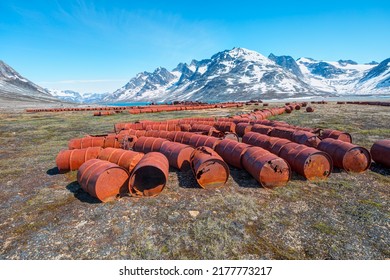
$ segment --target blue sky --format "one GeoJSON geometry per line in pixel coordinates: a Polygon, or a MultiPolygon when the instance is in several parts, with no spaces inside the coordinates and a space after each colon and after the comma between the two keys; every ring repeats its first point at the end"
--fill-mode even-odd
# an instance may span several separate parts
{"type": "Polygon", "coordinates": [[[44,87],[60,89],[71,89],[81,92],[111,92],[122,86],[140,71],[152,71],[161,65],[171,71],[179,62],[189,62],[193,59],[205,59],[220,51],[238,46],[257,51],[267,57],[271,52],[277,55],[290,55],[296,59],[303,56],[324,60],[352,59],[360,63],[383,60],[390,57],[390,1],[333,1],[249,1],[245,0],[235,1],[136,1],[132,0],[90,1],[42,1],[38,0],[22,1],[0,1],[0,58],[25,77],[44,87]]]}

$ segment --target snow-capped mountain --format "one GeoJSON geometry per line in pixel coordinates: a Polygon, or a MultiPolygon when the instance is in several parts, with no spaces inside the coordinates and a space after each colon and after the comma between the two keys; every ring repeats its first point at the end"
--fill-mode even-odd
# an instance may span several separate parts
{"type": "Polygon", "coordinates": [[[184,100],[214,100],[218,101],[241,100],[263,97],[281,97],[298,95],[318,94],[322,92],[317,90],[291,72],[286,70],[268,58],[256,52],[241,48],[234,48],[215,54],[209,59],[198,61],[194,60],[189,64],[181,63],[170,72],[164,68],[159,68],[152,73],[144,72],[139,74],[123,87],[107,97],[104,101],[161,101],[184,100]]]}
{"type": "Polygon", "coordinates": [[[51,95],[63,101],[77,103],[97,103],[101,102],[104,97],[110,94],[111,93],[87,93],[81,94],[77,92],[70,90],[63,90],[49,89],[45,89],[50,92],[51,95]]]}
{"type": "Polygon", "coordinates": [[[386,93],[390,94],[390,57],[373,68],[364,75],[359,81],[355,87],[355,90],[362,93],[367,92],[386,93]]]}
{"type": "Polygon", "coordinates": [[[41,101],[49,101],[47,102],[60,101],[51,95],[48,91],[41,87],[35,84],[22,76],[7,64],[0,60],[0,97],[3,99],[10,100],[41,101]]]}

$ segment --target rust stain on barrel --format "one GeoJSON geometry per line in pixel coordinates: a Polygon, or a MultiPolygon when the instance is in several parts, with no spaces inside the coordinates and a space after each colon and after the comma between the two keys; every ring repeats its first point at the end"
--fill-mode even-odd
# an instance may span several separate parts
{"type": "Polygon", "coordinates": [[[225,162],[231,165],[240,169],[242,169],[241,158],[244,153],[249,146],[250,148],[250,145],[244,143],[240,143],[236,141],[227,139],[225,139],[221,141],[216,145],[215,150],[222,158],[225,162]]]}
{"type": "Polygon", "coordinates": [[[350,143],[352,143],[352,137],[349,133],[341,131],[328,129],[325,129],[321,131],[320,138],[323,139],[329,138],[338,140],[350,143]]]}
{"type": "Polygon", "coordinates": [[[390,140],[388,139],[382,139],[384,140],[379,140],[374,143],[370,149],[372,157],[375,162],[383,165],[388,168],[390,168],[390,140]]]}
{"type": "Polygon", "coordinates": [[[198,183],[202,188],[209,189],[213,189],[223,187],[227,181],[230,173],[228,165],[222,159],[214,150],[209,147],[202,146],[195,149],[191,155],[190,161],[193,172],[198,183]]]}
{"type": "Polygon", "coordinates": [[[190,169],[190,157],[191,155],[194,150],[194,148],[184,144],[172,142],[167,141],[162,144],[160,151],[163,154],[168,158],[169,164],[169,165],[181,170],[186,170],[190,169]]]}

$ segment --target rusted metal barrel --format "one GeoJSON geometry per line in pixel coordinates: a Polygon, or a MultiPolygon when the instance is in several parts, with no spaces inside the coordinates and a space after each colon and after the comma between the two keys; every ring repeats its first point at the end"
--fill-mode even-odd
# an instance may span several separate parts
{"type": "Polygon", "coordinates": [[[214,149],[215,147],[221,140],[217,138],[209,136],[203,135],[197,135],[195,134],[191,136],[189,141],[188,144],[189,145],[193,147],[197,147],[206,146],[211,148],[214,149]]]}
{"type": "Polygon", "coordinates": [[[309,106],[310,107],[306,107],[306,112],[314,112],[314,109],[313,108],[309,106]]]}
{"type": "Polygon", "coordinates": [[[257,147],[248,147],[245,151],[242,157],[242,165],[263,187],[268,188],[272,188],[276,187],[285,186],[289,180],[291,176],[291,171],[289,166],[287,162],[281,158],[269,152],[264,149],[257,147]]]}
{"type": "Polygon", "coordinates": [[[242,139],[242,142],[247,144],[257,146],[267,150],[271,149],[270,148],[271,143],[270,142],[270,136],[254,132],[249,132],[245,134],[242,139]]]}
{"type": "Polygon", "coordinates": [[[302,144],[308,146],[316,148],[321,141],[321,140],[316,134],[306,131],[300,130],[296,130],[293,134],[291,140],[296,143],[302,144]]]}
{"type": "Polygon", "coordinates": [[[214,125],[214,126],[218,131],[227,132],[235,132],[236,124],[233,122],[216,122],[214,125]]]}
{"type": "Polygon", "coordinates": [[[120,148],[121,146],[121,145],[118,140],[117,136],[114,134],[110,135],[107,135],[105,138],[104,144],[103,147],[105,148],[109,147],[116,148],[120,148]]]}
{"type": "Polygon", "coordinates": [[[56,158],[56,164],[58,169],[62,173],[72,170],[78,170],[81,165],[85,162],[91,159],[96,159],[102,149],[101,147],[91,147],[83,149],[64,150],[60,151],[56,158]]]}
{"type": "Polygon", "coordinates": [[[237,134],[232,132],[225,132],[223,136],[222,135],[222,139],[229,139],[235,141],[237,141],[238,143],[239,139],[239,138],[237,134]]]}
{"type": "Polygon", "coordinates": [[[215,150],[222,158],[225,162],[231,165],[240,169],[244,168],[242,167],[241,158],[244,153],[246,149],[250,147],[250,145],[244,143],[240,143],[236,141],[227,139],[225,139],[221,141],[216,145],[215,150]]]}
{"type": "Polygon", "coordinates": [[[350,143],[352,143],[352,137],[349,133],[341,131],[328,129],[324,129],[323,131],[322,129],[320,136],[318,136],[322,139],[326,139],[329,138],[338,140],[350,143]]]}
{"type": "Polygon", "coordinates": [[[320,151],[314,148],[299,144],[291,142],[286,144],[280,149],[279,156],[287,161],[290,165],[292,169],[309,180],[322,180],[327,178],[331,173],[333,168],[333,164],[332,159],[327,153],[320,151]]]}
{"type": "Polygon", "coordinates": [[[331,138],[328,138],[321,141],[318,146],[318,149],[327,153],[331,156],[333,161],[334,165],[347,171],[348,172],[362,172],[368,169],[371,163],[371,157],[370,152],[366,149],[362,147],[346,142],[340,140],[336,140],[331,138]]]}
{"type": "Polygon", "coordinates": [[[201,132],[207,135],[211,135],[217,129],[210,125],[194,123],[191,127],[190,132],[201,132]]]}
{"type": "Polygon", "coordinates": [[[238,136],[241,137],[246,133],[251,131],[252,125],[248,123],[238,123],[235,128],[235,131],[238,136]]]}
{"type": "Polygon", "coordinates": [[[295,131],[295,130],[290,128],[284,127],[274,127],[269,133],[269,134],[271,137],[275,137],[287,139],[292,140],[292,136],[295,131]]]}
{"type": "Polygon", "coordinates": [[[195,149],[191,155],[190,162],[193,172],[198,183],[202,188],[209,189],[213,189],[223,187],[227,181],[230,173],[228,165],[224,162],[222,158],[212,149],[206,146],[202,146],[195,149]]]}
{"type": "Polygon", "coordinates": [[[168,142],[168,140],[162,138],[148,137],[140,137],[135,143],[133,147],[134,151],[145,153],[145,154],[151,152],[158,152],[164,142],[168,142]]]}
{"type": "Polygon", "coordinates": [[[119,195],[126,192],[129,176],[128,171],[121,167],[113,163],[106,161],[98,159],[93,159],[86,162],[82,165],[80,167],[77,174],[77,179],[82,189],[88,193],[92,196],[98,199],[103,202],[106,202],[115,199],[119,195]]]}
{"type": "Polygon", "coordinates": [[[251,131],[254,132],[262,134],[269,135],[269,134],[273,129],[273,127],[265,125],[259,124],[255,124],[251,127],[251,131]]]}
{"type": "Polygon", "coordinates": [[[157,152],[150,152],[144,156],[134,169],[131,175],[129,180],[128,189],[131,195],[136,196],[154,196],[158,195],[162,191],[166,184],[168,180],[169,168],[169,163],[167,157],[161,153],[157,152]]]}
{"type": "Polygon", "coordinates": [[[379,140],[374,143],[370,149],[372,158],[375,162],[383,165],[388,168],[390,168],[390,140],[388,139],[382,139],[384,140],[379,140]]]}
{"type": "Polygon", "coordinates": [[[169,135],[175,131],[156,130],[149,130],[148,132],[147,130],[144,136],[146,137],[150,137],[161,138],[168,139],[169,135]]]}
{"type": "Polygon", "coordinates": [[[108,161],[116,164],[124,168],[130,172],[131,172],[138,163],[142,158],[145,155],[142,153],[114,148],[106,148],[102,150],[101,150],[98,157],[99,159],[108,161]]]}
{"type": "Polygon", "coordinates": [[[89,137],[77,138],[69,140],[68,145],[68,149],[81,149],[91,147],[103,147],[104,145],[105,137],[93,137],[87,136],[89,137]]]}
{"type": "Polygon", "coordinates": [[[190,167],[190,157],[192,153],[194,150],[194,148],[184,144],[166,141],[162,145],[160,149],[160,152],[166,156],[169,162],[169,165],[178,169],[183,170],[188,170],[190,167]]]}

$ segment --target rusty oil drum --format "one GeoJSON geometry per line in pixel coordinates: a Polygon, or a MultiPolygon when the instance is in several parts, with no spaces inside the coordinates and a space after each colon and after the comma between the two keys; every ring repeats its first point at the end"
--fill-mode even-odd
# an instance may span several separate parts
{"type": "Polygon", "coordinates": [[[290,179],[291,175],[291,170],[287,162],[281,158],[259,147],[248,147],[244,153],[242,157],[242,164],[245,169],[260,183],[260,185],[266,188],[273,188],[278,187],[285,186],[290,179]]]}
{"type": "Polygon", "coordinates": [[[341,131],[328,129],[324,129],[323,131],[322,129],[320,136],[318,136],[322,139],[326,139],[329,138],[338,140],[350,143],[352,143],[352,137],[349,133],[341,131]]]}
{"type": "Polygon", "coordinates": [[[134,143],[133,150],[139,152],[145,153],[154,152],[158,152],[164,142],[168,142],[168,140],[162,138],[148,137],[142,136],[144,137],[141,137],[134,143]]]}
{"type": "Polygon", "coordinates": [[[375,162],[381,164],[386,167],[390,169],[390,140],[388,139],[382,139],[384,140],[379,140],[374,143],[370,149],[372,158],[375,162]]]}
{"type": "Polygon", "coordinates": [[[333,168],[333,162],[331,157],[326,153],[318,150],[314,148],[299,144],[291,142],[284,145],[281,149],[278,155],[289,163],[292,169],[299,174],[303,176],[308,180],[323,180],[327,178],[331,173],[333,168]]]}
{"type": "Polygon", "coordinates": [[[133,196],[145,196],[150,197],[155,196],[161,193],[166,184],[168,180],[169,170],[169,164],[168,160],[164,154],[157,152],[150,152],[144,156],[134,169],[130,177],[128,187],[129,193],[133,196]]]}
{"type": "Polygon", "coordinates": [[[358,173],[363,172],[368,169],[371,163],[371,157],[370,152],[366,149],[362,147],[346,142],[340,140],[336,140],[331,138],[328,138],[321,141],[318,146],[318,149],[327,153],[332,157],[333,162],[335,166],[343,169],[349,172],[354,172],[358,173]]]}
{"type": "Polygon", "coordinates": [[[222,140],[216,145],[215,150],[222,158],[225,162],[237,168],[242,169],[242,165],[241,160],[242,156],[250,145],[244,143],[240,143],[236,141],[227,139],[223,139],[225,140],[222,140]]]}
{"type": "Polygon", "coordinates": [[[77,180],[84,191],[103,202],[106,202],[114,199],[121,194],[126,192],[129,176],[128,171],[121,167],[113,163],[98,159],[93,159],[84,163],[79,169],[77,175],[77,180]]]}
{"type": "Polygon", "coordinates": [[[59,152],[56,158],[56,164],[58,169],[60,173],[64,173],[70,171],[78,170],[83,163],[91,159],[96,159],[102,149],[101,147],[88,147],[90,148],[81,149],[63,150],[59,152]]]}
{"type": "Polygon", "coordinates": [[[175,168],[182,170],[189,170],[190,168],[190,157],[192,153],[195,150],[191,146],[179,143],[166,141],[162,145],[160,149],[160,152],[166,156],[169,162],[169,165],[175,168]]]}
{"type": "Polygon", "coordinates": [[[115,148],[106,148],[102,150],[101,150],[98,157],[99,159],[108,161],[116,164],[124,168],[130,172],[131,172],[138,163],[142,158],[144,155],[143,153],[126,150],[115,148]]]}
{"type": "Polygon", "coordinates": [[[191,167],[194,174],[196,180],[201,187],[205,189],[214,189],[222,187],[226,184],[230,174],[230,171],[228,166],[223,160],[214,150],[209,147],[202,146],[195,149],[191,155],[190,160],[191,167]]]}
{"type": "Polygon", "coordinates": [[[235,128],[235,130],[236,134],[240,137],[244,136],[246,133],[251,131],[252,127],[252,125],[248,123],[238,123],[235,128]]]}

